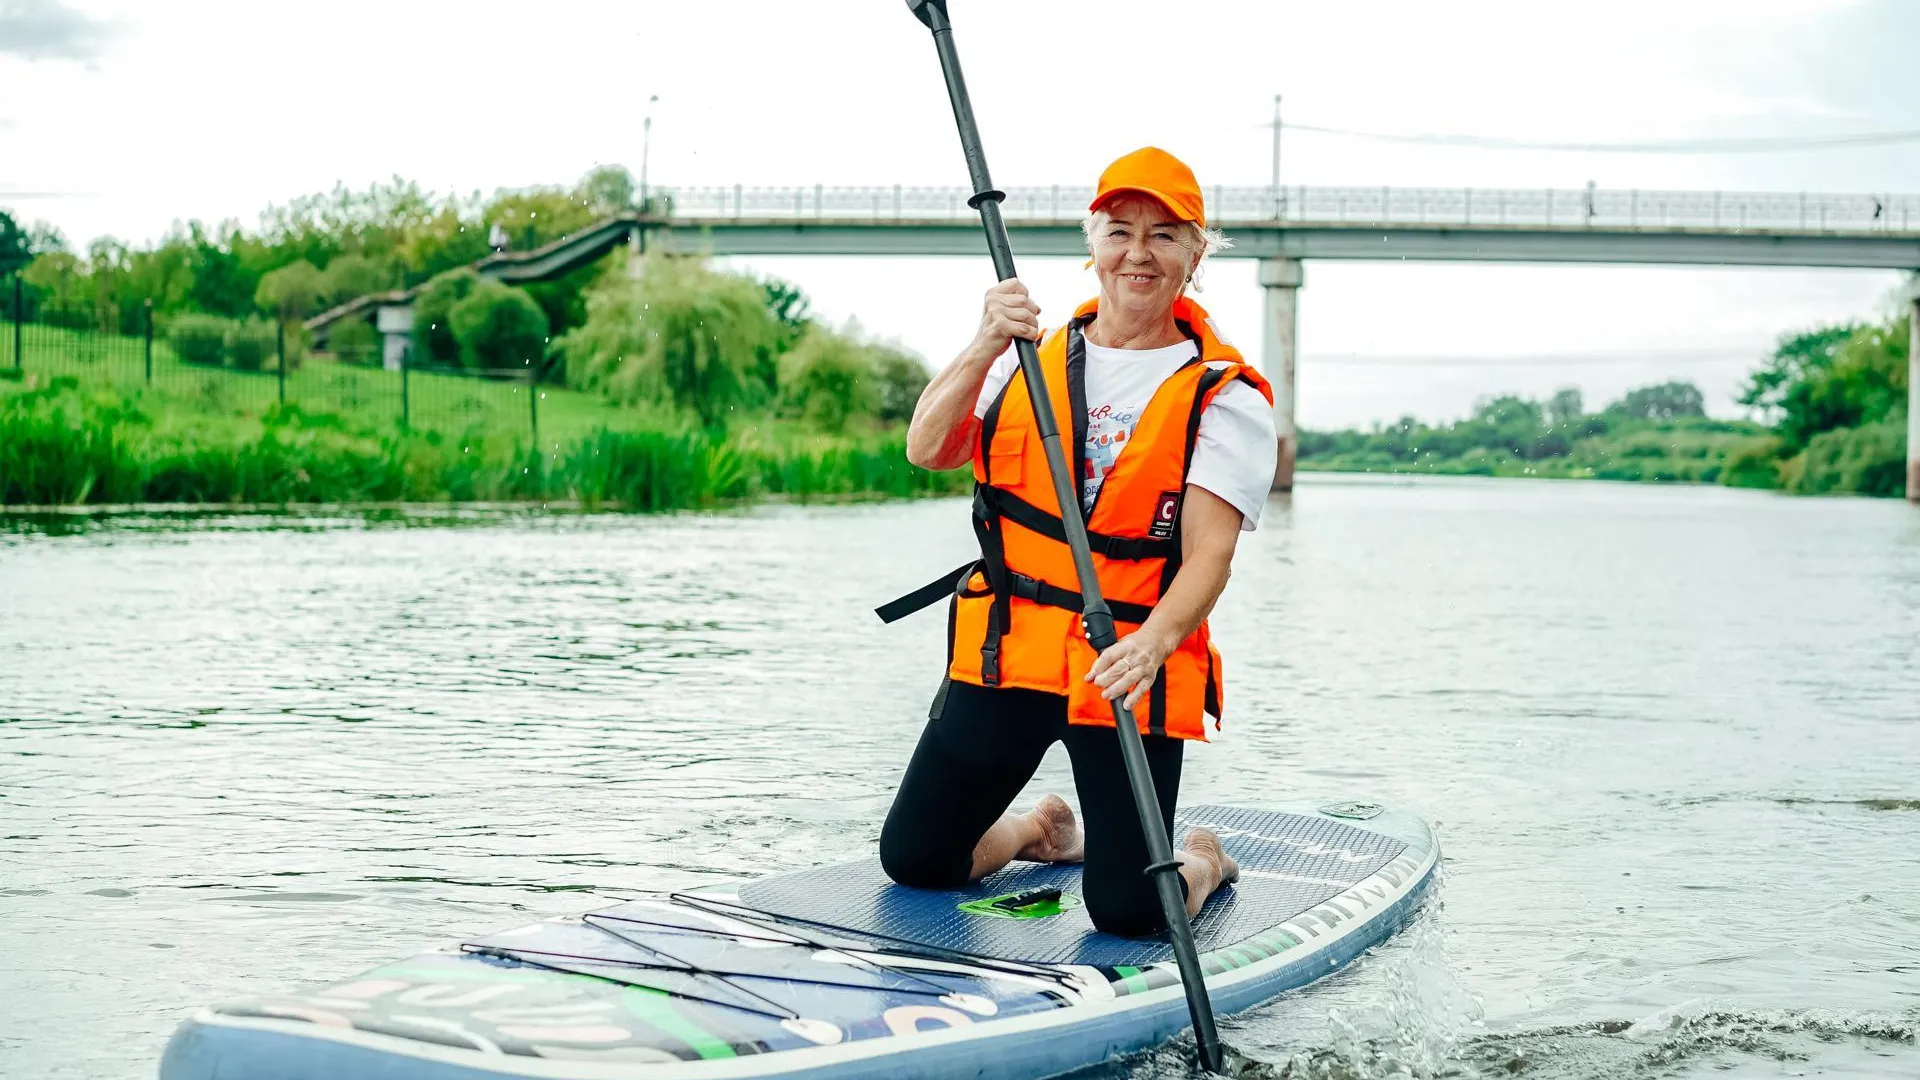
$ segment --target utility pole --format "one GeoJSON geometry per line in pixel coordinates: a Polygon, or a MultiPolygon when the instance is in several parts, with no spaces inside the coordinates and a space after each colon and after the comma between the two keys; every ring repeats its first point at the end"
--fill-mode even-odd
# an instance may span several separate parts
{"type": "Polygon", "coordinates": [[[648,195],[648,164],[650,149],[650,131],[652,120],[652,106],[658,102],[658,95],[650,95],[643,123],[643,149],[640,176],[641,213],[645,213],[649,210],[648,195]]]}
{"type": "Polygon", "coordinates": [[[1274,114],[1272,124],[1272,152],[1271,185],[1275,220],[1281,219],[1284,207],[1280,186],[1281,140],[1282,125],[1281,112],[1282,95],[1274,94],[1274,114]]]}

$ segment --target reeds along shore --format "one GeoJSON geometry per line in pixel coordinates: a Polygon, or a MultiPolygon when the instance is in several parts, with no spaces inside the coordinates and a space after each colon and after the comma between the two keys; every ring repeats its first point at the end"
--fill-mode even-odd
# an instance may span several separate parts
{"type": "Polygon", "coordinates": [[[58,379],[48,386],[0,398],[0,505],[47,505],[158,503],[325,503],[473,501],[568,501],[595,508],[659,511],[723,505],[761,498],[890,497],[961,492],[971,480],[967,472],[929,473],[906,462],[903,432],[839,436],[779,432],[760,427],[725,433],[690,425],[633,431],[600,431],[536,447],[498,433],[467,436],[354,429],[336,416],[277,407],[253,424],[211,425],[190,437],[158,430],[141,411],[139,395],[81,391],[75,379],[58,379]]]}

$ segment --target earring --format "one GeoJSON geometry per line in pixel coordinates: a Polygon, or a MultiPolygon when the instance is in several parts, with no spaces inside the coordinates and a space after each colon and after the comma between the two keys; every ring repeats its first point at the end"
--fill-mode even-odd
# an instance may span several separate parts
{"type": "Polygon", "coordinates": [[[1190,283],[1193,279],[1193,275],[1189,272],[1186,276],[1185,280],[1190,283]]]}

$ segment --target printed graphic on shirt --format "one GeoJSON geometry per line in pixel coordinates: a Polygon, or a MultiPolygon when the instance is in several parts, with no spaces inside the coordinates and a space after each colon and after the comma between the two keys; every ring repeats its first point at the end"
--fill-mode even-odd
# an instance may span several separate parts
{"type": "Polygon", "coordinates": [[[1111,471],[1117,458],[1129,441],[1147,402],[1128,404],[1103,403],[1089,407],[1086,446],[1086,474],[1082,477],[1081,494],[1083,507],[1090,510],[1107,474],[1111,471]]]}

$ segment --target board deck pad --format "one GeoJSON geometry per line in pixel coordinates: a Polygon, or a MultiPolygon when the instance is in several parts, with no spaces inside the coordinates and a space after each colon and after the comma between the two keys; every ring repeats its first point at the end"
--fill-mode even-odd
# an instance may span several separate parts
{"type": "MultiPolygon", "coordinates": [[[[1083,905],[1063,906],[1059,914],[1041,918],[992,918],[964,913],[960,904],[1051,886],[1078,897],[1082,893],[1079,865],[1016,863],[966,888],[946,891],[912,889],[891,882],[874,859],[757,879],[740,888],[740,903],[780,917],[885,940],[1005,960],[1109,967],[1146,965],[1172,960],[1172,946],[1164,933],[1154,938],[1123,938],[1094,931],[1083,905]]],[[[1213,895],[1192,925],[1201,953],[1230,946],[1278,925],[1348,890],[1401,855],[1405,842],[1323,817],[1205,805],[1186,808],[1176,815],[1175,838],[1196,825],[1211,828],[1243,870],[1240,882],[1213,895]]]]}

